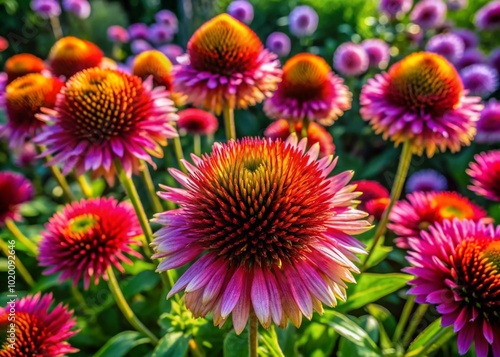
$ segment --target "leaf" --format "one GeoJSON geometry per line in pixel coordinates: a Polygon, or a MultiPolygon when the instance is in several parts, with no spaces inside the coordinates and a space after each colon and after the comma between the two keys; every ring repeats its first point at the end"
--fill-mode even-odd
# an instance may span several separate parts
{"type": "Polygon", "coordinates": [[[262,350],[264,350],[264,355],[272,357],[284,357],[283,353],[278,342],[278,338],[274,326],[272,326],[266,330],[262,330],[259,334],[259,339],[261,342],[259,345],[262,350]]]}
{"type": "Polygon", "coordinates": [[[289,322],[286,328],[282,328],[276,327],[276,332],[281,349],[286,357],[292,357],[297,356],[298,353],[297,348],[296,339],[297,341],[297,328],[290,323],[289,322]]]}
{"type": "Polygon", "coordinates": [[[377,320],[379,324],[380,344],[383,349],[393,348],[392,342],[389,336],[393,335],[396,325],[395,319],[389,311],[389,310],[382,306],[374,304],[369,304],[366,309],[370,314],[372,316],[377,320]]]}
{"type": "Polygon", "coordinates": [[[141,292],[150,290],[159,283],[160,278],[159,274],[153,271],[143,271],[138,274],[127,280],[122,284],[123,295],[127,298],[131,297],[141,292]]]}
{"type": "Polygon", "coordinates": [[[181,332],[172,332],[174,333],[169,333],[162,337],[159,342],[153,353],[152,357],[180,357],[185,356],[188,350],[189,346],[189,341],[192,335],[185,335],[181,332]]]}
{"type": "Polygon", "coordinates": [[[149,339],[145,337],[140,333],[135,331],[125,331],[116,335],[109,340],[93,357],[120,357],[124,356],[132,349],[142,344],[148,343],[149,339]]]}
{"type": "MultiPolygon", "coordinates": [[[[339,345],[339,349],[338,356],[349,357],[372,357],[379,356],[378,352],[375,352],[371,349],[364,346],[361,346],[346,338],[341,338],[339,345]]],[[[364,315],[357,319],[359,323],[360,327],[364,329],[372,339],[377,340],[379,332],[379,326],[377,321],[373,317],[368,315],[364,315]]]]}
{"type": "Polygon", "coordinates": [[[340,302],[335,311],[346,312],[360,308],[368,304],[376,301],[404,287],[408,281],[412,279],[411,275],[399,273],[378,274],[374,273],[364,273],[358,277],[357,284],[349,284],[349,287],[347,291],[347,302],[340,302]]]}
{"type": "Polygon", "coordinates": [[[248,357],[249,353],[248,348],[248,333],[246,328],[240,335],[237,335],[234,330],[230,331],[224,340],[223,349],[223,357],[248,357]]]}
{"type": "Polygon", "coordinates": [[[393,247],[383,246],[382,244],[383,239],[380,239],[371,256],[370,256],[365,268],[366,270],[377,265],[381,262],[393,251],[393,247]]]}
{"type": "Polygon", "coordinates": [[[327,325],[313,321],[307,324],[305,328],[300,328],[300,336],[297,342],[301,355],[315,357],[327,357],[331,355],[335,346],[335,344],[339,336],[332,328],[327,325]]]}
{"type": "MultiPolygon", "coordinates": [[[[425,345],[442,329],[441,324],[441,317],[432,323],[417,336],[410,345],[407,351],[408,355],[411,352],[418,352],[425,345]]],[[[419,354],[411,354],[416,356],[419,354]]]]}

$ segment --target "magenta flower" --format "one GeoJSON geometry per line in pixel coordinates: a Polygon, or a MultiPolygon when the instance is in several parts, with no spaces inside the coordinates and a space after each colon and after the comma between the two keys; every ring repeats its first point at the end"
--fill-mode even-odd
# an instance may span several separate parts
{"type": "Polygon", "coordinates": [[[361,45],[350,42],[339,45],[334,54],[334,68],[340,73],[346,76],[355,76],[360,75],[367,71],[369,64],[369,59],[368,55],[361,45]]]}
{"type": "Polygon", "coordinates": [[[131,245],[136,245],[141,242],[135,238],[142,234],[138,219],[132,206],[127,203],[119,203],[113,198],[98,198],[74,202],[65,206],[62,210],[50,218],[42,234],[42,238],[39,244],[39,260],[40,266],[48,268],[43,273],[47,275],[61,273],[59,279],[62,281],[72,279],[75,287],[83,276],[85,290],[89,287],[91,280],[97,285],[100,278],[107,279],[106,269],[110,266],[116,267],[119,271],[124,272],[122,263],[132,264],[132,261],[124,253],[140,258],[140,254],[132,249],[131,245]]]}
{"type": "Polygon", "coordinates": [[[452,63],[456,63],[463,56],[464,48],[464,43],[460,37],[452,33],[446,33],[433,36],[428,42],[426,46],[426,51],[436,53],[442,56],[452,63]]]}
{"type": "Polygon", "coordinates": [[[379,5],[379,10],[391,18],[394,18],[398,16],[406,14],[411,8],[413,4],[413,0],[380,0],[379,5]]]}
{"type": "Polygon", "coordinates": [[[316,11],[311,7],[307,5],[302,5],[294,8],[289,15],[289,28],[291,33],[295,36],[300,38],[312,35],[316,31],[318,24],[319,19],[316,11]]]}
{"type": "Polygon", "coordinates": [[[291,41],[289,37],[285,33],[279,32],[272,32],[268,37],[266,41],[266,48],[273,52],[281,57],[287,56],[290,52],[291,48],[291,41]]]}
{"type": "Polygon", "coordinates": [[[482,52],[475,48],[470,48],[466,50],[465,50],[461,58],[456,62],[455,67],[459,70],[461,70],[471,65],[478,64],[482,64],[486,62],[486,59],[482,52]]]}
{"type": "Polygon", "coordinates": [[[410,20],[424,29],[431,29],[436,28],[444,24],[446,17],[446,10],[447,12],[446,4],[440,0],[424,0],[417,2],[410,15],[410,20]]]}
{"type": "Polygon", "coordinates": [[[363,253],[363,245],[350,235],[365,232],[370,226],[363,218],[367,214],[352,208],[353,199],[359,195],[352,186],[346,185],[354,173],[348,171],[328,178],[335,164],[330,155],[316,162],[319,147],[315,146],[305,154],[306,140],[298,143],[295,135],[288,142],[251,138],[214,145],[212,154],[194,158],[195,165],[185,162],[189,172],[185,174],[175,169],[169,172],[186,188],[182,189],[167,187],[161,198],[178,203],[180,208],[158,214],[155,221],[165,226],[156,233],[154,258],[163,258],[156,270],[163,271],[194,262],[175,284],[168,297],[184,289],[186,306],[197,316],[204,316],[211,311],[215,325],[222,326],[231,314],[236,333],[242,333],[252,310],[264,328],[268,328],[273,323],[285,327],[289,318],[295,326],[301,325],[302,315],[311,320],[314,311],[322,313],[322,303],[334,307],[337,298],[345,299],[345,281],[354,281],[351,271],[359,271],[352,262],[357,260],[354,253],[363,253]]]}
{"type": "Polygon", "coordinates": [[[492,1],[487,3],[480,9],[477,12],[474,19],[476,27],[481,30],[489,31],[496,30],[500,29],[500,0],[492,1]]]}
{"type": "Polygon", "coordinates": [[[44,18],[56,17],[61,14],[61,8],[59,4],[56,0],[31,0],[31,9],[44,18]]]}
{"type": "Polygon", "coordinates": [[[421,232],[420,237],[408,240],[410,247],[407,258],[411,265],[405,271],[416,277],[408,283],[414,286],[407,293],[416,296],[416,303],[436,305],[436,309],[442,316],[441,326],[453,326],[453,331],[458,334],[458,352],[463,355],[467,352],[473,341],[477,357],[488,357],[490,349],[491,356],[500,357],[500,332],[497,328],[497,318],[499,314],[500,276],[498,269],[498,257],[500,253],[500,226],[487,225],[466,220],[462,221],[456,219],[432,226],[428,232],[421,232]]]}
{"type": "Polygon", "coordinates": [[[87,19],[90,15],[91,11],[91,7],[90,3],[86,0],[63,0],[63,7],[67,12],[71,12],[72,13],[80,19],[87,19]]]}
{"type": "Polygon", "coordinates": [[[22,218],[19,211],[21,204],[28,202],[33,198],[34,190],[30,181],[20,174],[10,171],[0,171],[0,225],[1,227],[8,218],[19,222],[22,218]]]}
{"type": "Polygon", "coordinates": [[[178,31],[178,21],[177,17],[172,11],[164,9],[165,10],[161,10],[155,14],[155,19],[158,24],[162,24],[167,26],[173,34],[177,33],[178,31]]]}
{"type": "Polygon", "coordinates": [[[446,178],[440,173],[434,170],[430,169],[424,169],[416,172],[409,177],[406,184],[406,191],[410,193],[415,192],[438,192],[446,190],[448,186],[446,178]]]}
{"type": "Polygon", "coordinates": [[[475,64],[467,67],[460,71],[460,75],[464,84],[464,88],[470,92],[472,96],[473,95],[483,96],[484,97],[489,95],[497,89],[498,85],[498,75],[495,69],[485,64],[475,64]]]}
{"type": "Polygon", "coordinates": [[[361,47],[364,49],[368,56],[369,63],[369,67],[375,68],[382,69],[386,68],[389,62],[390,56],[390,49],[388,44],[384,41],[380,39],[369,39],[361,42],[361,47]]]}
{"type": "Polygon", "coordinates": [[[385,187],[379,183],[375,181],[369,180],[358,180],[351,183],[356,185],[356,191],[363,193],[358,199],[360,202],[357,208],[363,211],[366,211],[370,215],[371,219],[380,220],[386,208],[390,201],[389,191],[385,187]]]}
{"type": "Polygon", "coordinates": [[[107,34],[108,38],[111,42],[125,43],[128,43],[130,38],[129,39],[129,34],[126,29],[121,26],[117,25],[112,25],[114,26],[110,26],[107,30],[107,34]]]}
{"type": "Polygon", "coordinates": [[[216,117],[212,114],[206,111],[194,108],[188,108],[190,109],[185,109],[179,112],[179,119],[177,123],[177,126],[180,132],[185,132],[194,135],[212,135],[217,131],[218,127],[218,121],[216,117]]]}
{"type": "Polygon", "coordinates": [[[227,9],[227,13],[239,21],[246,24],[250,24],[254,17],[254,10],[252,5],[250,2],[243,0],[235,0],[230,3],[227,9]]]}
{"type": "Polygon", "coordinates": [[[475,140],[479,143],[494,144],[500,143],[500,102],[494,99],[490,99],[485,106],[485,107],[481,113],[480,118],[477,124],[477,132],[475,140]]]}
{"type": "Polygon", "coordinates": [[[163,151],[161,146],[166,144],[166,139],[178,136],[175,130],[168,122],[177,120],[172,102],[167,99],[167,92],[161,87],[151,88],[151,81],[142,82],[141,78],[118,71],[108,69],[92,68],[78,73],[68,81],[59,94],[54,110],[47,110],[45,119],[54,121],[48,128],[34,140],[37,143],[45,145],[47,149],[41,156],[53,156],[48,165],[63,164],[64,175],[75,168],[79,176],[90,169],[96,177],[103,175],[110,184],[114,183],[117,159],[128,176],[139,171],[143,159],[155,167],[151,156],[162,157],[163,151]],[[92,98],[94,105],[88,105],[88,98],[92,98]]]}
{"type": "Polygon", "coordinates": [[[446,5],[447,3],[448,10],[452,11],[456,11],[461,10],[467,7],[468,5],[468,0],[446,0],[446,5]]]}
{"type": "Polygon", "coordinates": [[[469,164],[469,169],[465,171],[471,178],[472,185],[468,186],[469,189],[479,195],[494,201],[500,201],[500,150],[494,150],[475,155],[474,160],[476,161],[469,164]]]}
{"type": "Polygon", "coordinates": [[[4,307],[0,307],[0,331],[8,332],[11,322],[9,315],[12,305],[15,310],[15,327],[14,337],[6,333],[7,338],[12,338],[14,348],[10,348],[6,340],[0,347],[0,356],[5,357],[36,357],[40,356],[55,357],[62,357],[69,353],[74,353],[78,351],[69,344],[66,340],[77,333],[74,329],[77,320],[73,317],[73,312],[61,304],[51,309],[49,308],[54,302],[51,294],[42,295],[38,293],[35,295],[29,295],[19,300],[16,300],[14,304],[9,303],[4,307]]]}

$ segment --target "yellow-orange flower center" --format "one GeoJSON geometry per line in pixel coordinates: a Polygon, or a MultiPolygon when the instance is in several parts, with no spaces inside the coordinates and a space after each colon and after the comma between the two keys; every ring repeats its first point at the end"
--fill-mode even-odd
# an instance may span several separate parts
{"type": "Polygon", "coordinates": [[[8,84],[14,80],[19,77],[23,76],[30,73],[39,73],[43,71],[45,67],[44,62],[39,58],[31,54],[26,53],[22,53],[11,57],[5,62],[4,69],[7,74],[7,78],[8,84]]]}
{"type": "Polygon", "coordinates": [[[154,86],[164,86],[166,90],[170,90],[172,85],[172,78],[170,74],[172,68],[172,64],[168,58],[161,52],[156,50],[152,50],[143,52],[136,56],[133,64],[132,73],[144,80],[153,75],[153,82],[154,86]]]}
{"type": "Polygon", "coordinates": [[[441,221],[445,219],[451,219],[455,218],[462,219],[474,219],[476,214],[474,208],[468,200],[457,195],[451,194],[445,192],[435,195],[431,201],[431,207],[436,213],[439,217],[441,221]]]}
{"type": "Polygon", "coordinates": [[[15,317],[15,327],[14,338],[10,340],[5,339],[5,336],[12,338],[9,332],[11,321],[9,321],[7,313],[0,317],[0,331],[2,334],[2,340],[3,344],[0,348],[0,357],[21,357],[46,356],[50,354],[50,349],[54,345],[48,340],[53,336],[47,329],[43,322],[35,315],[24,312],[16,312],[15,317]],[[14,348],[8,347],[13,344],[14,348]]]}
{"type": "Polygon", "coordinates": [[[201,71],[206,71],[222,75],[230,75],[236,73],[241,73],[255,69],[258,57],[263,47],[261,42],[257,35],[247,26],[227,14],[221,14],[204,24],[197,30],[189,41],[187,49],[190,59],[192,67],[201,71]]]}
{"type": "Polygon", "coordinates": [[[69,232],[78,235],[84,234],[93,228],[98,223],[99,217],[90,214],[86,214],[81,216],[76,217],[70,220],[68,228],[69,232]]]}
{"type": "Polygon", "coordinates": [[[389,71],[389,85],[387,89],[389,100],[398,105],[406,107],[415,111],[422,110],[431,113],[442,113],[455,108],[459,103],[463,90],[463,86],[458,73],[454,67],[443,57],[433,53],[420,52],[411,54],[392,66],[389,71]]]}
{"type": "Polygon", "coordinates": [[[492,263],[497,270],[498,271],[500,271],[500,241],[492,241],[486,248],[483,254],[483,258],[484,256],[488,261],[492,263]]]}

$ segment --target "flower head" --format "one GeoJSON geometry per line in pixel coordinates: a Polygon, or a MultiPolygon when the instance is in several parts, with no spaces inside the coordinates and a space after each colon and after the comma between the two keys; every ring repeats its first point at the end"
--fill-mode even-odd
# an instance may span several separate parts
{"type": "Polygon", "coordinates": [[[464,44],[464,49],[475,48],[476,48],[479,42],[479,40],[477,34],[473,31],[467,29],[457,28],[459,29],[454,29],[452,33],[460,37],[462,40],[464,44]]]}
{"type": "Polygon", "coordinates": [[[33,197],[34,191],[30,181],[20,174],[10,171],[0,171],[0,197],[3,197],[0,201],[0,227],[7,219],[11,219],[17,221],[21,220],[21,216],[19,212],[20,205],[31,200],[33,197]]]}
{"type": "Polygon", "coordinates": [[[131,245],[140,243],[136,238],[142,234],[138,219],[132,206],[127,203],[118,203],[114,198],[95,198],[69,204],[53,216],[45,226],[39,246],[39,262],[41,267],[46,267],[45,274],[61,273],[60,280],[72,279],[75,287],[82,277],[86,290],[92,281],[97,284],[100,278],[107,280],[106,269],[111,265],[123,272],[122,263],[132,264],[132,262],[124,253],[141,258],[140,254],[132,249],[131,245]]]}
{"type": "Polygon", "coordinates": [[[149,76],[153,76],[153,86],[163,86],[165,89],[170,91],[172,86],[172,78],[171,76],[172,64],[166,56],[162,52],[155,50],[148,51],[144,51],[135,57],[132,68],[132,74],[140,77],[144,82],[149,76]]]}
{"type": "Polygon", "coordinates": [[[458,70],[460,70],[464,69],[464,68],[474,64],[482,64],[486,62],[486,58],[485,57],[481,51],[475,48],[470,48],[466,50],[465,50],[461,58],[457,61],[455,65],[458,70]]]}
{"type": "Polygon", "coordinates": [[[416,277],[408,283],[414,286],[407,293],[416,296],[416,303],[435,305],[437,310],[442,316],[441,326],[453,326],[454,332],[458,333],[458,352],[465,355],[473,340],[477,357],[487,357],[491,346],[492,355],[497,356],[500,349],[500,333],[498,329],[500,310],[500,277],[499,270],[500,242],[500,226],[487,225],[471,221],[454,220],[432,226],[428,232],[422,232],[419,238],[411,239],[407,259],[412,266],[404,270],[416,277]]]}
{"type": "Polygon", "coordinates": [[[365,211],[376,220],[380,220],[382,215],[390,201],[389,192],[386,188],[379,183],[375,181],[369,180],[359,180],[352,183],[356,185],[356,190],[362,193],[360,197],[358,198],[360,202],[358,206],[358,209],[365,211]]]}
{"type": "Polygon", "coordinates": [[[487,152],[475,155],[475,162],[469,163],[469,169],[465,171],[471,178],[471,185],[467,188],[479,195],[495,201],[500,201],[500,150],[494,150],[487,152]]]}
{"type": "Polygon", "coordinates": [[[488,57],[488,63],[498,72],[496,73],[500,73],[500,48],[497,48],[490,53],[488,57]]]}
{"type": "Polygon", "coordinates": [[[369,67],[378,68],[382,69],[387,67],[390,57],[390,49],[388,44],[384,41],[380,39],[369,39],[362,42],[361,46],[365,51],[368,56],[369,63],[369,67]]]}
{"type": "MultiPolygon", "coordinates": [[[[314,122],[310,122],[308,125],[307,136],[307,141],[309,148],[317,143],[319,144],[319,157],[322,157],[335,154],[335,147],[332,135],[322,126],[314,122]]],[[[290,122],[284,119],[278,119],[269,125],[264,132],[265,136],[274,140],[278,139],[285,140],[290,136],[290,122]]],[[[295,133],[297,133],[299,138],[302,138],[302,130],[303,122],[294,122],[294,127],[295,133]]]]}
{"type": "Polygon", "coordinates": [[[74,75],[76,73],[84,69],[98,66],[103,58],[103,53],[96,45],[91,42],[70,36],[67,36],[60,39],[53,45],[50,51],[48,59],[49,65],[55,76],[63,76],[67,79],[74,75]]]}
{"type": "Polygon", "coordinates": [[[477,134],[475,140],[479,143],[484,143],[491,144],[500,143],[500,102],[494,99],[490,99],[485,106],[485,107],[481,113],[480,118],[477,124],[477,134]]]}
{"type": "Polygon", "coordinates": [[[91,6],[88,0],[63,0],[63,8],[67,11],[72,13],[77,17],[80,19],[86,19],[90,16],[91,10],[91,6]]]}
{"type": "Polygon", "coordinates": [[[436,171],[432,169],[424,169],[416,172],[409,177],[406,184],[406,191],[410,193],[415,192],[438,192],[446,190],[448,186],[445,176],[436,171]]]}
{"type": "Polygon", "coordinates": [[[45,123],[36,117],[42,107],[53,108],[56,101],[56,97],[60,90],[63,84],[59,79],[52,77],[45,77],[38,73],[31,73],[15,80],[7,85],[4,99],[5,103],[5,110],[7,117],[7,123],[0,127],[0,137],[8,138],[10,148],[18,148],[24,145],[27,139],[34,137],[41,130],[45,123]]]}
{"type": "Polygon", "coordinates": [[[45,65],[43,60],[31,54],[27,53],[22,53],[13,56],[6,60],[4,67],[4,70],[7,74],[7,84],[18,78],[31,73],[41,73],[45,69],[45,65]]]}
{"type": "Polygon", "coordinates": [[[490,31],[500,29],[500,1],[491,1],[485,4],[482,8],[478,10],[475,16],[475,23],[476,27],[480,30],[490,31]]]}
{"type": "Polygon", "coordinates": [[[250,2],[243,0],[235,0],[230,3],[227,9],[227,13],[236,19],[246,24],[250,24],[254,17],[254,10],[252,5],[250,2]]]}
{"type": "Polygon", "coordinates": [[[4,307],[0,307],[0,330],[3,336],[7,335],[7,338],[0,347],[0,356],[5,357],[30,357],[39,356],[62,357],[69,353],[76,353],[78,350],[72,347],[66,340],[76,333],[74,329],[77,320],[73,317],[73,312],[61,304],[51,309],[49,308],[54,302],[51,294],[42,295],[38,293],[35,295],[30,295],[14,302],[10,302],[4,307]],[[9,315],[12,308],[15,310],[15,332],[9,332],[12,321],[9,315]]]}
{"type": "Polygon", "coordinates": [[[166,139],[178,135],[168,122],[177,119],[171,101],[166,98],[167,94],[162,87],[151,89],[151,82],[142,83],[141,78],[115,70],[96,68],[91,68],[78,73],[69,80],[58,96],[56,105],[52,111],[47,111],[47,120],[53,119],[54,123],[35,139],[36,142],[46,145],[47,149],[43,154],[53,156],[49,164],[64,163],[63,173],[70,172],[74,167],[79,175],[90,169],[97,176],[104,175],[110,184],[114,181],[116,169],[115,165],[118,160],[128,176],[139,170],[141,160],[145,160],[154,166],[151,156],[162,157],[163,153],[161,146],[166,144],[166,139]]]}
{"type": "Polygon", "coordinates": [[[217,131],[218,127],[218,121],[216,117],[212,114],[206,111],[200,109],[192,108],[188,108],[190,109],[185,109],[179,112],[179,119],[177,125],[179,131],[183,131],[190,134],[197,135],[212,135],[217,131]]]}
{"type": "Polygon", "coordinates": [[[56,17],[61,14],[61,8],[57,0],[31,0],[31,9],[44,18],[56,17]]]}
{"type": "Polygon", "coordinates": [[[172,40],[174,36],[174,32],[172,30],[168,25],[162,24],[153,24],[149,27],[148,32],[147,39],[153,43],[157,45],[159,45],[163,44],[172,40]]]}
{"type": "Polygon", "coordinates": [[[159,11],[155,14],[155,19],[157,23],[165,25],[170,29],[170,32],[174,34],[178,32],[178,21],[177,16],[173,12],[169,10],[164,9],[159,11]]]}
{"type": "Polygon", "coordinates": [[[349,76],[355,76],[360,75],[365,72],[368,68],[369,64],[369,58],[367,53],[362,46],[351,42],[340,44],[336,50],[334,54],[334,68],[339,72],[344,75],[349,76]]]}
{"type": "Polygon", "coordinates": [[[181,65],[173,70],[175,91],[185,93],[188,97],[189,102],[220,114],[225,106],[232,108],[245,108],[260,102],[271,95],[280,80],[281,71],[276,56],[264,49],[257,35],[244,24],[227,14],[221,14],[207,22],[198,29],[191,38],[188,44],[186,57],[179,61],[181,65]]]}
{"type": "Polygon", "coordinates": [[[379,5],[379,10],[383,13],[392,18],[402,15],[406,14],[411,8],[413,4],[413,0],[380,0],[379,5]]]}
{"type": "Polygon", "coordinates": [[[164,54],[170,61],[173,65],[174,65],[178,64],[177,58],[184,54],[184,50],[181,46],[174,44],[167,44],[162,46],[158,47],[158,50],[164,54]]]}
{"type": "Polygon", "coordinates": [[[129,25],[127,29],[131,40],[140,39],[146,39],[148,35],[148,26],[144,23],[135,23],[130,25],[129,25]]]}
{"type": "Polygon", "coordinates": [[[129,40],[129,35],[126,29],[121,26],[117,25],[112,25],[114,26],[110,26],[107,30],[107,35],[109,40],[113,42],[123,43],[127,43],[129,40]]]}
{"type": "Polygon", "coordinates": [[[304,154],[305,139],[298,144],[293,135],[290,142],[274,141],[270,139],[248,138],[214,146],[212,154],[194,158],[195,166],[185,162],[189,173],[184,174],[174,168],[169,171],[186,189],[164,187],[168,191],[160,194],[162,198],[176,202],[181,208],[156,215],[156,221],[165,226],[157,232],[154,242],[156,251],[155,258],[164,258],[158,266],[158,272],[196,261],[173,286],[170,296],[184,289],[186,305],[197,317],[212,312],[215,325],[222,326],[231,313],[236,333],[240,333],[245,327],[250,311],[254,312],[262,325],[267,328],[273,323],[284,327],[289,319],[298,327],[303,315],[310,320],[314,311],[322,313],[322,303],[334,307],[337,298],[345,299],[344,280],[354,281],[350,271],[357,271],[354,253],[363,252],[362,244],[350,235],[365,232],[369,227],[368,222],[361,220],[366,214],[350,207],[356,195],[353,186],[346,185],[353,173],[348,171],[332,177],[327,177],[335,165],[330,155],[316,162],[318,145],[304,154]]]}
{"type": "Polygon", "coordinates": [[[305,118],[311,121],[316,121],[324,125],[331,125],[344,111],[349,109],[351,104],[351,94],[348,87],[344,85],[343,80],[332,72],[330,67],[323,58],[309,53],[300,53],[287,61],[283,67],[282,81],[271,98],[265,101],[264,110],[269,117],[276,119],[282,118],[293,121],[301,121],[305,118]]]}
{"type": "Polygon", "coordinates": [[[460,71],[460,75],[462,79],[465,89],[469,90],[472,95],[487,96],[494,92],[498,86],[498,75],[495,69],[485,64],[474,64],[467,67],[460,71]]]}
{"type": "Polygon", "coordinates": [[[422,0],[422,1],[417,2],[410,15],[411,21],[418,25],[422,28],[427,29],[431,29],[436,28],[442,25],[445,21],[447,8],[445,3],[440,0],[422,0]]]}
{"type": "Polygon", "coordinates": [[[278,55],[282,57],[286,56],[290,53],[291,47],[291,41],[289,37],[285,33],[279,32],[272,32],[268,37],[266,41],[266,48],[278,55]]]}
{"type": "Polygon", "coordinates": [[[319,20],[317,12],[311,7],[307,5],[302,5],[294,8],[289,15],[289,28],[291,33],[297,37],[301,38],[307,36],[312,35],[316,31],[318,24],[318,20],[319,20]]]}
{"type": "Polygon", "coordinates": [[[6,37],[0,36],[0,53],[4,51],[9,47],[9,42],[4,38],[6,37]]]}
{"type": "Polygon", "coordinates": [[[425,49],[429,52],[437,53],[445,58],[449,61],[453,63],[457,62],[463,55],[464,49],[464,45],[462,39],[458,36],[452,33],[444,33],[433,36],[428,42],[425,49]]]}
{"type": "Polygon", "coordinates": [[[32,142],[27,142],[22,147],[14,148],[12,153],[15,165],[22,167],[29,167],[33,165],[36,161],[37,152],[35,146],[32,142]]]}
{"type": "Polygon", "coordinates": [[[448,149],[453,152],[459,151],[462,145],[469,145],[475,133],[475,123],[478,119],[482,106],[478,97],[467,97],[458,73],[452,65],[441,56],[433,53],[420,52],[409,55],[389,68],[388,73],[378,74],[362,88],[360,99],[361,105],[361,114],[364,120],[369,120],[376,133],[383,133],[384,140],[389,138],[398,145],[405,140],[409,140],[414,152],[421,156],[425,149],[429,157],[433,156],[438,147],[442,152],[448,149]]]}
{"type": "Polygon", "coordinates": [[[415,192],[406,196],[406,200],[402,200],[396,203],[390,214],[388,227],[398,236],[395,240],[396,245],[400,248],[405,249],[409,247],[408,242],[413,238],[418,237],[421,231],[428,230],[429,226],[435,223],[441,223],[445,220],[450,220],[456,218],[487,222],[491,220],[486,217],[486,212],[480,207],[471,202],[466,198],[455,192],[415,192]]]}

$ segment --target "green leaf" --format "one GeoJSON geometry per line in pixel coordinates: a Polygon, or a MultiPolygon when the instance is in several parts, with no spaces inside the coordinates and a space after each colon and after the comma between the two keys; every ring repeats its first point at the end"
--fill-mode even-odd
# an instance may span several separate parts
{"type": "Polygon", "coordinates": [[[298,355],[296,340],[297,340],[297,328],[290,323],[289,322],[286,328],[282,328],[276,327],[276,331],[281,349],[285,355],[285,356],[289,357],[293,357],[298,355]]]}
{"type": "Polygon", "coordinates": [[[377,320],[379,324],[380,344],[383,349],[393,348],[392,342],[389,336],[393,335],[396,325],[395,319],[389,311],[389,310],[382,306],[374,304],[369,304],[366,308],[369,313],[377,320]]]}
{"type": "MultiPolygon", "coordinates": [[[[378,352],[374,352],[371,348],[367,348],[366,346],[360,345],[344,337],[340,339],[338,357],[372,357],[379,356],[378,352]]],[[[378,323],[374,317],[367,315],[365,315],[356,320],[361,328],[362,327],[373,340],[377,340],[379,333],[379,327],[378,323]]],[[[353,320],[355,318],[350,318],[353,320]]]]}
{"type": "Polygon", "coordinates": [[[430,342],[435,339],[439,332],[443,331],[443,327],[441,327],[441,317],[433,322],[416,337],[410,345],[407,351],[407,356],[419,356],[423,348],[430,342]]]}
{"type": "Polygon", "coordinates": [[[383,246],[382,243],[383,239],[380,239],[371,256],[370,256],[365,269],[368,269],[377,265],[381,262],[393,251],[393,247],[383,246]]]}
{"type": "Polygon", "coordinates": [[[224,340],[223,349],[224,353],[223,354],[224,357],[248,357],[249,353],[248,348],[248,333],[246,328],[240,335],[237,335],[234,330],[230,331],[224,340]]]}
{"type": "Polygon", "coordinates": [[[172,332],[174,333],[169,333],[162,337],[159,342],[153,353],[152,357],[180,357],[185,356],[188,350],[189,346],[189,341],[192,335],[185,335],[181,332],[172,332]]]}
{"type": "Polygon", "coordinates": [[[141,292],[150,290],[159,283],[160,278],[159,274],[153,271],[143,271],[138,274],[127,280],[122,284],[122,288],[125,298],[131,297],[141,292]]]}
{"type": "Polygon", "coordinates": [[[144,336],[138,332],[134,331],[125,331],[116,335],[109,340],[93,357],[121,357],[126,355],[129,351],[135,347],[149,342],[149,339],[144,336]]]}
{"type": "Polygon", "coordinates": [[[346,312],[363,307],[370,303],[374,302],[404,287],[408,281],[412,279],[411,275],[399,273],[378,274],[372,273],[364,273],[359,276],[356,284],[349,284],[349,288],[347,290],[347,302],[340,302],[335,311],[346,312]]]}
{"type": "Polygon", "coordinates": [[[302,355],[314,357],[327,357],[331,355],[339,335],[335,333],[335,331],[327,325],[312,321],[314,322],[305,323],[305,328],[300,328],[300,336],[298,339],[297,344],[302,355]]]}
{"type": "Polygon", "coordinates": [[[274,326],[271,326],[269,329],[260,331],[259,336],[260,341],[259,346],[265,356],[276,357],[284,357],[283,353],[278,342],[278,338],[274,326]]]}
{"type": "Polygon", "coordinates": [[[496,204],[491,206],[490,206],[488,210],[488,216],[493,218],[496,224],[500,223],[500,204],[496,204]]]}

